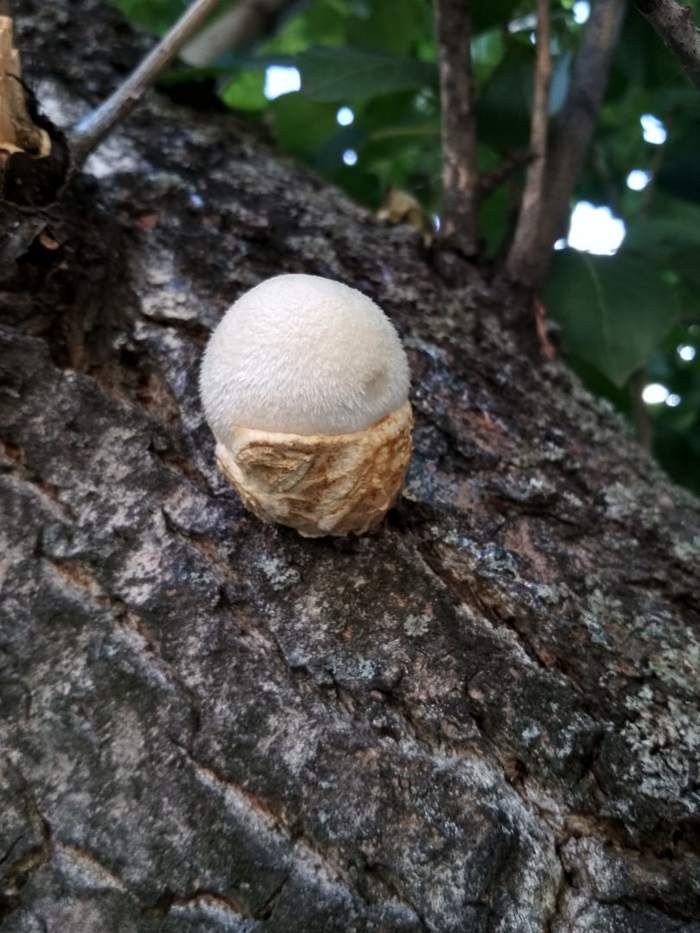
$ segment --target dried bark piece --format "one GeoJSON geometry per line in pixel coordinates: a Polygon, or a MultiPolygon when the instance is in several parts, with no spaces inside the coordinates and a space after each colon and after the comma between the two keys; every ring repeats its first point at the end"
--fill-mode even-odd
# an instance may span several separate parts
{"type": "Polygon", "coordinates": [[[12,17],[0,14],[0,149],[6,156],[15,152],[26,152],[41,159],[51,153],[51,141],[48,133],[33,122],[26,105],[24,88],[21,81],[21,64],[19,51],[14,46],[12,17]]]}
{"type": "MultiPolygon", "coordinates": [[[[39,110],[35,98],[22,81],[20,54],[14,43],[12,17],[0,13],[0,196],[3,201],[22,207],[42,207],[55,201],[62,190],[67,179],[70,165],[68,147],[63,134],[39,110]]],[[[7,226],[3,218],[0,225],[7,226]]]]}

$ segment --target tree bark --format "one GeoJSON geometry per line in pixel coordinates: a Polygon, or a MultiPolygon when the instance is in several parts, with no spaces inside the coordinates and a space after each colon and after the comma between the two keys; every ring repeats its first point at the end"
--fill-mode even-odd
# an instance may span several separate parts
{"type": "MultiPolygon", "coordinates": [[[[453,258],[449,283],[439,276],[418,232],[382,225],[336,190],[277,154],[234,117],[197,113],[154,95],[87,164],[99,177],[79,176],[40,217],[57,248],[29,244],[14,268],[5,267],[0,295],[0,524],[2,580],[0,639],[0,929],[5,933],[277,931],[540,931],[552,933],[700,930],[698,744],[700,506],[690,495],[670,485],[607,407],[591,398],[560,362],[541,362],[535,338],[520,330],[526,297],[453,258]],[[404,336],[412,366],[416,448],[405,495],[377,534],[359,539],[309,541],[249,516],[214,467],[214,445],[197,394],[198,365],[206,337],[232,299],[267,275],[305,271],[338,278],[370,294],[391,315],[404,336]]],[[[102,0],[25,0],[19,34],[29,79],[64,126],[112,88],[137,57],[137,40],[102,0]]],[[[15,207],[0,216],[5,233],[15,207]]]]}
{"type": "Polygon", "coordinates": [[[680,4],[673,0],[634,0],[638,9],[652,25],[668,48],[676,57],[691,82],[700,90],[700,33],[693,21],[693,12],[691,7],[680,4]]]}
{"type": "Polygon", "coordinates": [[[469,257],[478,253],[477,221],[479,202],[479,189],[477,141],[474,107],[474,84],[471,62],[471,11],[468,0],[434,0],[436,41],[440,87],[443,200],[440,237],[469,257]]]}

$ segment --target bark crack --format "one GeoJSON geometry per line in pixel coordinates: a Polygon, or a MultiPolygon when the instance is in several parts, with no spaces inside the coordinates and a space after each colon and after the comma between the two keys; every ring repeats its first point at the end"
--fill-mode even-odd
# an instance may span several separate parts
{"type": "Polygon", "coordinates": [[[119,876],[93,853],[82,847],[75,844],[63,843],[56,841],[56,854],[65,858],[75,867],[92,878],[100,884],[123,892],[127,892],[127,887],[119,876]]]}
{"type": "Polygon", "coordinates": [[[561,929],[559,924],[563,919],[566,906],[567,895],[573,886],[573,880],[565,866],[562,856],[562,849],[568,840],[566,837],[564,840],[555,844],[555,852],[560,868],[560,873],[559,880],[556,892],[554,905],[551,913],[545,922],[544,933],[560,933],[561,929]]]}
{"type": "Polygon", "coordinates": [[[230,915],[237,920],[244,919],[258,919],[258,914],[250,911],[244,903],[231,895],[205,888],[198,888],[192,892],[180,895],[166,889],[152,905],[140,908],[144,914],[162,918],[167,917],[172,910],[184,909],[194,906],[209,907],[230,915]]]}
{"type": "Polygon", "coordinates": [[[34,834],[40,838],[40,843],[25,853],[5,870],[0,891],[0,922],[6,919],[20,906],[21,891],[32,876],[51,858],[53,846],[51,826],[41,813],[33,796],[25,788],[25,808],[27,820],[34,834]]]}
{"type": "MultiPolygon", "coordinates": [[[[282,812],[275,809],[219,771],[197,760],[185,747],[174,742],[194,769],[195,773],[204,784],[223,796],[237,813],[258,821],[262,831],[272,833],[289,847],[290,864],[287,872],[261,908],[249,915],[259,919],[268,919],[273,913],[282,891],[293,870],[295,859],[306,865],[311,863],[319,867],[332,882],[340,885],[353,895],[367,904],[373,903],[364,896],[354,880],[349,866],[345,866],[318,847],[300,825],[291,826],[282,812]]],[[[400,888],[394,878],[391,884],[386,883],[393,900],[412,910],[425,930],[430,929],[416,907],[400,888]]]]}

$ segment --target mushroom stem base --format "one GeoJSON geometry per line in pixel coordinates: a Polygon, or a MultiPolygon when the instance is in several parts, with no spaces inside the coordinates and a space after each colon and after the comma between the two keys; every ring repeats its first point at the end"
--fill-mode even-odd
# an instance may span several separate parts
{"type": "Polygon", "coordinates": [[[411,432],[413,421],[410,403],[406,402],[401,408],[362,431],[338,435],[303,435],[267,432],[234,426],[230,433],[232,443],[230,449],[218,442],[216,452],[218,466],[240,495],[246,507],[264,521],[290,526],[306,537],[360,535],[379,524],[400,493],[411,454],[411,432]]]}

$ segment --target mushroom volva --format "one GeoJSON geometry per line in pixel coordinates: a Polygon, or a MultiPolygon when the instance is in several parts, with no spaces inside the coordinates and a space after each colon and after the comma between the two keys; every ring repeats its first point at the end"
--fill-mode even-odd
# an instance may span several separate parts
{"type": "Polygon", "coordinates": [[[304,536],[361,534],[377,525],[399,495],[411,453],[412,410],[408,398],[410,379],[407,359],[396,330],[380,308],[364,294],[339,282],[313,275],[291,274],[269,278],[241,296],[226,313],[207,344],[201,371],[200,387],[205,415],[217,441],[216,456],[219,468],[239,493],[245,505],[262,520],[291,526],[304,536]]]}

